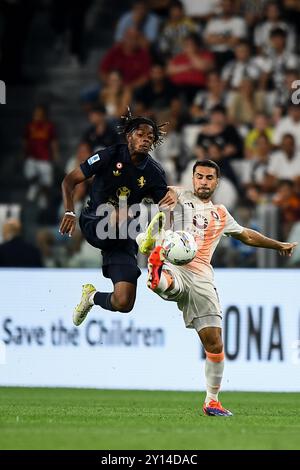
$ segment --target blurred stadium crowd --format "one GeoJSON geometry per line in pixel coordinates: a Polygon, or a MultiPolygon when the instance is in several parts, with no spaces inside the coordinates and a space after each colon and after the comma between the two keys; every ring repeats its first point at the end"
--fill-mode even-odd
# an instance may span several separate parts
{"type": "MultiPolygon", "coordinates": [[[[225,204],[241,224],[285,240],[300,240],[300,104],[300,84],[295,83],[300,77],[300,1],[214,0],[90,1],[46,0],[41,2],[1,0],[0,5],[0,78],[7,84],[7,104],[1,107],[1,163],[0,222],[3,234],[0,257],[0,266],[89,267],[99,267],[99,254],[83,240],[79,230],[71,240],[62,238],[57,231],[62,210],[60,184],[64,175],[96,151],[120,141],[116,126],[129,105],[134,115],[145,115],[169,124],[165,142],[152,153],[161,162],[167,174],[169,183],[190,187],[194,161],[210,158],[221,166],[222,180],[215,197],[215,202],[225,204]],[[26,110],[22,115],[15,111],[21,108],[26,110]]],[[[284,265],[275,254],[270,259],[257,254],[256,250],[226,238],[213,260],[216,267],[275,267],[284,265]]],[[[77,215],[88,197],[89,183],[78,186],[75,196],[77,215]]],[[[300,253],[297,249],[294,257],[288,260],[287,266],[300,267],[300,253]]]]}

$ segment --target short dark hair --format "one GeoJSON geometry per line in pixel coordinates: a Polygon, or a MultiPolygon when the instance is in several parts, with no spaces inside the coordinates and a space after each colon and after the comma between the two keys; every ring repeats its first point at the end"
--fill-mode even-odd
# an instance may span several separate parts
{"type": "Polygon", "coordinates": [[[200,47],[202,45],[202,41],[200,35],[195,32],[190,32],[192,33],[188,33],[184,38],[184,41],[192,41],[196,46],[200,47]]]}
{"type": "Polygon", "coordinates": [[[226,108],[224,106],[220,105],[216,105],[211,109],[210,114],[215,113],[221,113],[225,115],[227,114],[226,112],[226,108]]]}
{"type": "Polygon", "coordinates": [[[48,106],[44,103],[37,103],[34,107],[34,112],[37,109],[41,109],[47,117],[48,113],[48,106]]]}
{"type": "Polygon", "coordinates": [[[282,142],[284,138],[285,139],[288,138],[292,140],[293,140],[294,144],[295,142],[295,136],[292,134],[287,132],[283,134],[282,137],[282,142]]]}
{"type": "Polygon", "coordinates": [[[193,167],[193,175],[194,175],[196,168],[199,166],[205,167],[214,168],[216,172],[217,178],[220,178],[220,173],[221,175],[220,168],[218,165],[218,164],[211,160],[204,160],[202,161],[196,161],[196,162],[193,167]]]}
{"type": "Polygon", "coordinates": [[[178,0],[173,0],[170,5],[169,8],[177,7],[178,8],[182,10],[184,9],[184,7],[182,1],[178,0]]]}
{"type": "Polygon", "coordinates": [[[287,33],[284,29],[279,27],[275,27],[275,28],[271,30],[270,34],[270,38],[277,37],[275,36],[280,36],[285,38],[287,37],[287,33]]]}
{"type": "Polygon", "coordinates": [[[292,190],[296,189],[295,188],[294,182],[292,180],[284,179],[280,179],[277,186],[277,189],[281,188],[283,186],[287,186],[292,190]]]}
{"type": "Polygon", "coordinates": [[[250,42],[246,39],[241,39],[236,45],[235,47],[244,46],[248,46],[246,47],[251,48],[250,42]]]}
{"type": "Polygon", "coordinates": [[[94,105],[93,105],[89,112],[92,112],[100,114],[106,114],[106,109],[104,105],[100,104],[96,104],[94,105]]]}

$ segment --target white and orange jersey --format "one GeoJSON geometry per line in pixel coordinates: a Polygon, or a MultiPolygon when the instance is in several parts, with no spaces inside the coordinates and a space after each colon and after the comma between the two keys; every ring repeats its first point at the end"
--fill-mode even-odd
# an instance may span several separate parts
{"type": "Polygon", "coordinates": [[[213,269],[210,263],[213,254],[222,236],[233,233],[240,233],[245,229],[239,225],[223,205],[215,205],[211,202],[205,203],[200,200],[192,191],[176,188],[178,198],[178,202],[174,210],[174,231],[179,230],[184,230],[193,234],[198,246],[198,251],[193,261],[180,268],[189,270],[210,281],[213,281],[213,269]]]}

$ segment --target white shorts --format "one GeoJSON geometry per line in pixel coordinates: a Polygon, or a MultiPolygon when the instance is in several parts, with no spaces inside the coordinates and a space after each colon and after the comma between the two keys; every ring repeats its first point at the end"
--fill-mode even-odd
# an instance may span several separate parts
{"type": "Polygon", "coordinates": [[[46,187],[50,187],[53,183],[53,170],[52,163],[48,161],[44,161],[38,160],[31,158],[25,160],[24,172],[26,179],[31,179],[36,178],[39,183],[40,184],[46,187]]]}
{"type": "Polygon", "coordinates": [[[179,286],[177,291],[172,293],[168,292],[155,292],[161,297],[166,300],[177,302],[178,307],[183,313],[183,319],[187,328],[193,328],[199,331],[204,328],[211,327],[222,328],[222,314],[217,291],[212,282],[204,280],[198,275],[184,268],[165,262],[162,269],[169,271],[179,286]]]}

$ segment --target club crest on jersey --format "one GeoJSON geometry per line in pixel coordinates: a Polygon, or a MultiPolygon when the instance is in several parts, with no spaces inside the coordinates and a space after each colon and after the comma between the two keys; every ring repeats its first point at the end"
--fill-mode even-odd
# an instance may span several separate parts
{"type": "Polygon", "coordinates": [[[121,162],[117,162],[119,163],[116,163],[116,167],[118,170],[122,169],[123,165],[121,162]]]}
{"type": "Polygon", "coordinates": [[[143,188],[146,183],[146,178],[145,180],[144,176],[141,176],[141,177],[137,179],[138,185],[140,188],[143,188]]]}
{"type": "Polygon", "coordinates": [[[218,213],[214,211],[211,211],[211,213],[212,217],[216,220],[220,220],[220,218],[218,213]]]}
{"type": "Polygon", "coordinates": [[[100,160],[100,158],[99,154],[94,154],[96,155],[91,156],[87,161],[89,165],[93,165],[96,162],[100,160]]]}
{"type": "Polygon", "coordinates": [[[193,217],[193,224],[197,229],[202,230],[206,229],[208,225],[208,221],[207,218],[200,214],[198,214],[193,217]]]}
{"type": "Polygon", "coordinates": [[[123,187],[118,188],[116,192],[118,198],[123,199],[128,199],[129,195],[130,197],[131,190],[125,186],[121,186],[123,187]]]}
{"type": "Polygon", "coordinates": [[[115,198],[111,196],[112,197],[109,197],[108,203],[114,206],[115,207],[119,206],[118,205],[118,202],[115,198]]]}
{"type": "Polygon", "coordinates": [[[113,173],[114,177],[115,175],[116,177],[121,175],[121,171],[120,173],[119,170],[114,170],[113,173]]]}

